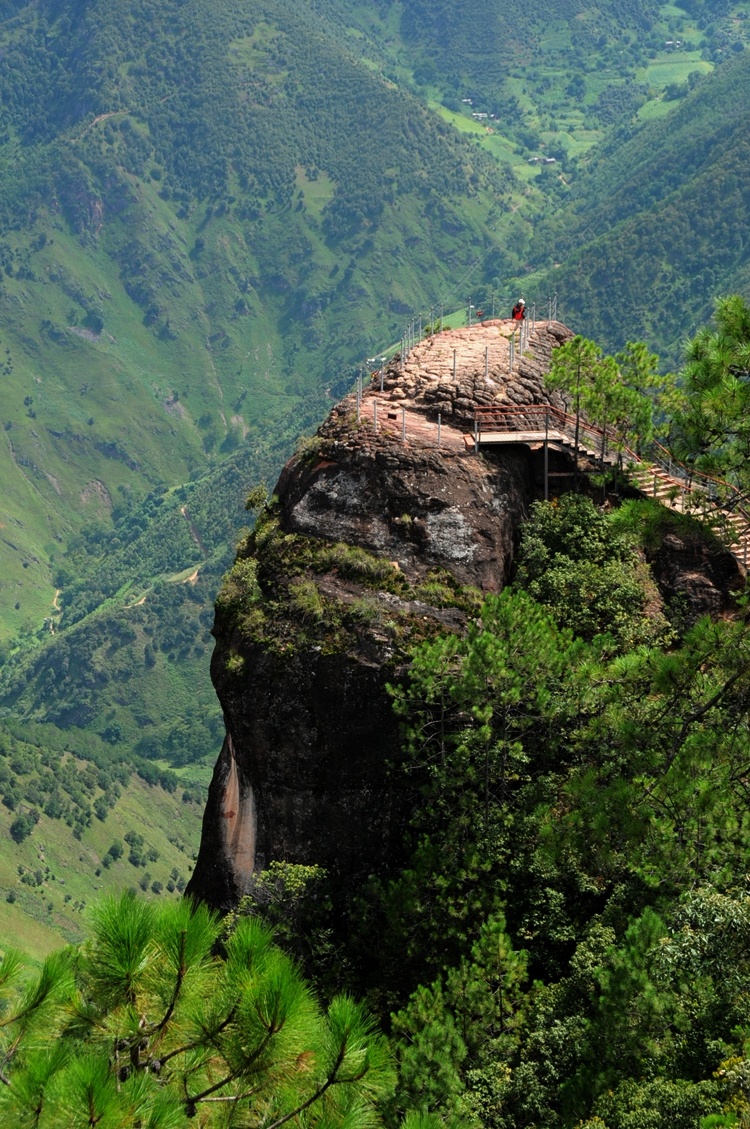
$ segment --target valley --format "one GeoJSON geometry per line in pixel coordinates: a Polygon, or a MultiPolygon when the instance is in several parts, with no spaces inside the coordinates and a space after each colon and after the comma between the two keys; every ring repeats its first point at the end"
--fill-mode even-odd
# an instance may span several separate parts
{"type": "MultiPolygon", "coordinates": [[[[709,318],[716,295],[747,288],[745,163],[750,5],[645,6],[641,2],[540,4],[505,19],[487,2],[466,13],[449,4],[271,0],[120,5],[98,0],[86,5],[8,3],[0,12],[0,171],[0,494],[0,720],[12,745],[23,727],[37,726],[37,741],[104,758],[157,776],[141,795],[169,802],[157,774],[172,773],[187,781],[191,852],[197,848],[199,805],[223,736],[223,718],[209,675],[214,597],[252,521],[243,506],[251,486],[273,485],[284,462],[380,353],[393,354],[409,321],[463,325],[472,310],[506,311],[521,291],[543,307],[556,292],[562,320],[613,350],[641,336],[676,368],[685,338],[709,318]]],[[[8,837],[7,889],[13,888],[12,842],[8,837]]]]}

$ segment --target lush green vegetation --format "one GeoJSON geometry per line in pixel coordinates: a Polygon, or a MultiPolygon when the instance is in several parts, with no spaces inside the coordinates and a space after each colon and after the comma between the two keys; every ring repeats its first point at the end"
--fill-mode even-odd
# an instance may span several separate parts
{"type": "Polygon", "coordinates": [[[0,1081],[0,1108],[6,1124],[58,1127],[131,1126],[172,1129],[193,1124],[209,1127],[260,1123],[277,1126],[304,1118],[305,1125],[365,1129],[378,1124],[375,1103],[393,1090],[393,1071],[384,1041],[361,1006],[341,995],[323,1012],[291,960],[272,944],[271,934],[252,918],[239,921],[230,936],[222,938],[221,922],[204,909],[185,902],[153,907],[128,895],[103,901],[94,913],[92,940],[82,948],[48,958],[40,972],[30,976],[17,952],[6,952],[1,964],[3,1077],[0,1081]]]}
{"type": "Polygon", "coordinates": [[[749,447],[747,378],[750,373],[750,307],[740,296],[735,295],[717,303],[716,328],[706,326],[690,344],[683,373],[685,404],[673,423],[673,444],[700,468],[721,476],[741,488],[744,496],[748,486],[747,470],[749,447]]]}
{"type": "MultiPolygon", "coordinates": [[[[747,900],[744,875],[750,846],[745,783],[750,702],[750,638],[746,616],[684,628],[661,602],[637,554],[639,539],[653,536],[653,503],[630,503],[627,512],[604,513],[583,495],[565,495],[556,503],[539,503],[524,531],[515,585],[485,600],[466,632],[412,641],[409,672],[392,690],[404,727],[405,784],[415,799],[404,869],[371,881],[340,921],[321,868],[272,864],[223,928],[205,912],[167,902],[160,878],[150,883],[156,911],[128,897],[96,911],[91,941],[30,976],[12,953],[1,964],[5,1053],[0,1101],[19,1124],[77,1124],[74,1103],[106,1123],[180,1124],[195,1111],[203,1124],[225,1124],[234,1106],[276,1121],[310,1101],[308,1120],[334,1122],[382,1117],[387,1125],[428,1116],[431,1125],[621,1129],[661,1126],[739,1126],[750,1103],[746,1080],[747,900]],[[331,1003],[324,1015],[291,962],[273,948],[258,918],[268,921],[331,1003]],[[335,997],[342,989],[366,995],[391,1039],[395,1076],[383,1044],[359,1006],[335,997]],[[359,1069],[345,1076],[341,1055],[343,1031],[359,1069]],[[580,567],[595,559],[605,584],[580,567]]],[[[85,807],[108,841],[99,870],[137,876],[160,861],[148,835],[112,836],[109,802],[126,779],[92,742],[88,766],[67,777],[68,751],[52,756],[10,737],[4,786],[12,802],[12,772],[43,798],[55,788],[86,845],[85,807]]],[[[370,556],[294,538],[270,548],[291,570],[316,570],[327,552],[364,583],[388,583],[370,556]]],[[[228,578],[224,609],[241,618],[252,611],[258,580],[237,574],[228,578]]],[[[267,512],[256,533],[266,544],[279,537],[267,512]]],[[[10,906],[37,881],[30,867],[10,906]]],[[[19,846],[36,841],[46,812],[19,846]]],[[[54,881],[53,870],[37,865],[42,884],[54,881]]],[[[266,600],[283,598],[266,577],[266,600]]]]}
{"type": "Polygon", "coordinates": [[[401,1070],[393,1112],[416,1108],[486,1126],[619,1127],[740,1125],[750,1098],[743,1083],[746,1048],[742,1016],[748,975],[739,954],[747,909],[744,872],[750,846],[744,780],[750,683],[749,637],[746,619],[669,628],[633,555],[639,516],[604,515],[582,496],[539,505],[524,534],[516,586],[487,600],[464,638],[448,635],[416,647],[406,681],[392,690],[405,726],[407,786],[418,787],[409,839],[412,852],[402,873],[371,885],[350,926],[368,961],[349,960],[390,1022],[401,1070]],[[579,564],[591,556],[607,580],[602,587],[579,564]]]}
{"type": "Polygon", "coordinates": [[[736,235],[747,227],[747,201],[743,188],[747,154],[748,75],[750,59],[744,52],[694,89],[669,116],[650,123],[638,132],[626,127],[615,131],[574,183],[569,204],[541,227],[534,257],[539,264],[560,263],[560,268],[546,274],[541,285],[558,289],[562,316],[587,334],[615,348],[636,335],[658,344],[660,350],[674,365],[680,361],[684,340],[709,318],[716,296],[747,290],[748,268],[745,244],[736,235]]]}
{"type": "Polygon", "coordinates": [[[86,909],[98,891],[140,889],[155,899],[177,897],[189,878],[197,851],[205,781],[197,781],[190,770],[168,771],[164,766],[126,756],[108,741],[82,731],[61,732],[53,726],[29,723],[0,729],[0,895],[2,902],[2,934],[4,943],[18,945],[37,959],[59,945],[61,937],[74,942],[83,936],[86,909]]]}
{"type": "Polygon", "coordinates": [[[350,51],[330,11],[322,22],[294,3],[208,3],[123,6],[103,0],[80,11],[73,5],[16,6],[0,25],[2,50],[0,156],[2,418],[5,434],[0,470],[7,510],[4,550],[8,554],[0,637],[35,627],[53,611],[53,575],[69,539],[94,521],[111,528],[126,490],[136,505],[155,489],[190,482],[245,444],[255,455],[254,476],[277,470],[294,441],[352,381],[354,369],[373,349],[399,337],[402,320],[418,298],[449,291],[486,250],[489,220],[514,189],[514,180],[417,102],[385,81],[350,51]]]}
{"type": "MultiPolygon", "coordinates": [[[[0,810],[7,849],[31,852],[57,836],[74,862],[77,830],[92,843],[84,874],[102,866],[111,842],[132,831],[166,857],[126,805],[132,792],[176,802],[195,842],[198,804],[179,802],[205,784],[221,737],[221,717],[208,677],[212,601],[247,519],[241,504],[249,482],[273,479],[296,439],[346,390],[363,358],[398,339],[404,318],[421,307],[462,308],[468,290],[504,293],[518,282],[543,294],[557,287],[566,319],[610,347],[640,335],[671,352],[718,291],[746,284],[743,124],[747,109],[746,4],[645,8],[641,1],[525,7],[503,20],[490,4],[467,12],[447,3],[266,0],[127,5],[100,0],[88,5],[7,3],[0,12],[0,290],[1,520],[0,701],[11,744],[29,744],[36,767],[3,778],[21,808],[0,810]],[[60,787],[60,816],[41,759],[49,754],[63,779],[85,764],[76,798],[60,787]],[[528,158],[554,154],[557,163],[540,171],[528,158]],[[94,786],[92,765],[115,783],[94,786]],[[737,54],[705,82],[697,76],[737,54]],[[675,111],[648,125],[646,114],[675,111]]],[[[368,597],[374,564],[338,546],[329,549],[363,586],[352,607],[325,607],[310,576],[327,565],[320,547],[266,532],[295,582],[280,587],[262,576],[263,600],[238,611],[245,630],[272,642],[260,619],[264,600],[273,623],[304,621],[304,638],[336,647],[376,622],[405,648],[419,636],[418,623],[385,616],[368,597]]],[[[471,609],[477,601],[441,575],[428,578],[424,598],[471,609]]],[[[17,884],[16,866],[0,851],[4,890],[17,884]]],[[[151,879],[167,887],[177,856],[151,879]]],[[[398,589],[403,578],[378,575],[377,584],[398,589]]],[[[653,625],[637,623],[634,637],[645,638],[653,625]]],[[[231,577],[221,599],[232,604],[231,577]]]]}

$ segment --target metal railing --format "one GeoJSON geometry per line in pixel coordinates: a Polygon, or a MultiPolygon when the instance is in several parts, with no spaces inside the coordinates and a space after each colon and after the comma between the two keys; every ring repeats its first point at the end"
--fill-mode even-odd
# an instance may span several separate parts
{"type": "MultiPolygon", "coordinates": [[[[745,528],[741,531],[734,527],[732,531],[742,545],[742,562],[747,566],[747,540],[750,535],[750,510],[747,505],[747,494],[726,480],[695,470],[676,460],[668,450],[655,440],[650,441],[646,450],[640,454],[628,446],[622,433],[600,427],[579,416],[578,423],[578,448],[589,455],[592,450],[603,463],[610,455],[610,462],[621,459],[630,469],[639,468],[654,474],[654,495],[658,480],[671,480],[683,497],[683,508],[688,497],[692,507],[707,520],[706,506],[727,521],[727,515],[734,514],[742,519],[745,528]]],[[[477,450],[482,441],[482,432],[525,433],[543,434],[548,441],[555,441],[555,432],[564,436],[567,442],[575,443],[576,416],[552,405],[531,404],[476,406],[474,412],[474,437],[477,450]]]]}
{"type": "Polygon", "coordinates": [[[747,567],[747,539],[750,534],[750,511],[747,505],[747,494],[735,485],[716,476],[706,474],[677,461],[669,451],[656,441],[652,441],[649,446],[647,460],[642,460],[643,469],[658,468],[654,473],[654,493],[659,471],[678,485],[684,497],[688,496],[697,512],[702,506],[705,517],[705,504],[728,520],[729,515],[737,515],[745,525],[741,532],[734,526],[732,531],[739,536],[743,550],[743,563],[747,567]]]}
{"type": "MultiPolygon", "coordinates": [[[[481,444],[483,430],[509,433],[527,431],[540,432],[554,430],[563,434],[567,440],[574,443],[576,432],[576,416],[552,405],[538,404],[523,405],[497,405],[477,406],[474,411],[475,437],[477,445],[481,444]]],[[[628,447],[622,434],[611,428],[600,428],[579,415],[578,420],[578,446],[586,453],[591,453],[591,447],[597,456],[616,460],[621,454],[626,461],[639,461],[639,457],[628,447]]]]}

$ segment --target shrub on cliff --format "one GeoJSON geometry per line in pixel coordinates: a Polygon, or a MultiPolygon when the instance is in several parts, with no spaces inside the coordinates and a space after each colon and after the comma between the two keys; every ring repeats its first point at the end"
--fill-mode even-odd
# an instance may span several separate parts
{"type": "Polygon", "coordinates": [[[536,502],[530,519],[523,527],[516,582],[549,611],[558,624],[569,627],[578,635],[589,640],[599,634],[608,633],[621,648],[665,639],[668,624],[661,610],[658,592],[648,570],[638,557],[634,542],[584,495],[567,494],[553,502],[536,502]]]}

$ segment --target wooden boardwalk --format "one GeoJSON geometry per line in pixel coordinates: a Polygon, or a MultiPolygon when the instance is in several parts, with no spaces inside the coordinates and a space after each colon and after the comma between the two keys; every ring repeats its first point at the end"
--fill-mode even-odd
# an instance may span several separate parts
{"type": "Polygon", "coordinates": [[[553,349],[571,334],[562,324],[540,322],[525,335],[523,351],[518,350],[518,329],[512,322],[500,319],[466,328],[444,331],[415,343],[403,359],[398,354],[382,373],[372,373],[372,384],[361,394],[359,418],[383,436],[452,454],[480,452],[484,448],[519,445],[538,449],[546,444],[575,460],[576,452],[587,461],[613,466],[621,462],[633,486],[645,496],[708,524],[727,544],[744,570],[750,554],[750,516],[738,491],[730,484],[695,473],[671,459],[670,453],[655,445],[648,458],[641,458],[616,436],[580,419],[576,446],[576,418],[564,410],[561,396],[547,392],[545,378],[553,349]],[[515,359],[510,348],[511,335],[515,338],[515,359]]]}

